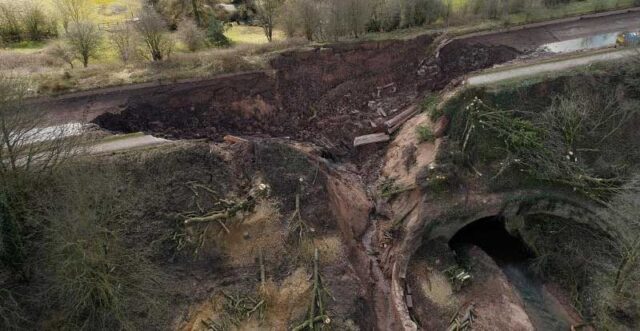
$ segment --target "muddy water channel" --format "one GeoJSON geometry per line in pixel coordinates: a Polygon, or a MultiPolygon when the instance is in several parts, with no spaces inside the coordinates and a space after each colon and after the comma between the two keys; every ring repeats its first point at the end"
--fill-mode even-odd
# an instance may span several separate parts
{"type": "Polygon", "coordinates": [[[616,46],[616,41],[619,35],[623,33],[623,31],[619,31],[617,32],[599,34],[586,37],[567,40],[544,44],[536,50],[540,52],[555,53],[568,53],[583,50],[603,48],[612,47],[616,46]]]}
{"type": "Polygon", "coordinates": [[[493,258],[504,274],[511,285],[522,299],[525,310],[536,330],[553,331],[567,330],[571,328],[571,323],[564,308],[552,294],[547,291],[542,280],[530,270],[530,261],[534,257],[521,240],[508,233],[502,220],[497,217],[490,217],[475,222],[464,228],[451,239],[450,246],[456,251],[458,256],[464,256],[466,250],[464,248],[470,245],[478,246],[493,258]]]}

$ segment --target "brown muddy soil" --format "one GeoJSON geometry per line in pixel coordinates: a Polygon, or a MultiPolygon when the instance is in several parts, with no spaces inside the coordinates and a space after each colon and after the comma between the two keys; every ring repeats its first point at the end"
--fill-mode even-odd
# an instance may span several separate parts
{"type": "Polygon", "coordinates": [[[433,40],[432,36],[427,35],[408,41],[371,42],[321,47],[282,53],[270,62],[274,72],[239,74],[198,86],[192,85],[159,91],[151,91],[128,99],[120,113],[107,113],[96,118],[94,122],[109,130],[125,132],[143,131],[170,138],[207,138],[219,142],[225,134],[253,136],[288,137],[295,140],[311,142],[337,152],[348,150],[356,136],[381,130],[381,123],[415,101],[418,94],[416,72],[419,63],[433,40]]]}

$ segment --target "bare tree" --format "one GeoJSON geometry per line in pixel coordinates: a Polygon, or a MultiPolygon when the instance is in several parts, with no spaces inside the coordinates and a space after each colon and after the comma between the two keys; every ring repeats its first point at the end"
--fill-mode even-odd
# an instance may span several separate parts
{"type": "Polygon", "coordinates": [[[55,127],[46,127],[43,122],[43,111],[26,103],[25,99],[29,92],[28,84],[24,81],[14,77],[0,76],[0,181],[13,176],[19,171],[38,172],[47,170],[59,164],[69,156],[79,151],[76,138],[71,137],[80,130],[77,125],[66,125],[55,127]]]}
{"type": "Polygon", "coordinates": [[[336,41],[342,36],[345,35],[345,4],[346,4],[345,0],[329,0],[324,8],[323,15],[323,19],[326,31],[329,37],[336,41]]]}
{"type": "Polygon", "coordinates": [[[70,26],[66,36],[70,45],[74,50],[82,62],[85,69],[88,65],[90,58],[95,56],[101,41],[101,33],[97,26],[94,23],[86,21],[81,21],[83,22],[74,23],[70,26]]]}
{"type": "Polygon", "coordinates": [[[295,3],[296,12],[303,32],[307,40],[311,41],[318,32],[321,26],[321,11],[320,4],[315,0],[296,0],[295,3]]]}
{"type": "Polygon", "coordinates": [[[143,9],[139,15],[139,20],[136,25],[137,29],[149,52],[153,61],[160,61],[172,50],[173,42],[167,35],[167,27],[165,22],[160,15],[156,12],[154,8],[148,6],[143,9]]]}
{"type": "Polygon", "coordinates": [[[46,53],[53,57],[57,58],[61,60],[70,65],[71,69],[75,68],[74,67],[74,62],[77,57],[74,50],[67,44],[63,42],[57,42],[47,48],[46,53]]]}
{"type": "Polygon", "coordinates": [[[189,20],[185,20],[179,24],[178,30],[181,40],[190,51],[192,52],[196,51],[200,49],[205,45],[206,41],[206,36],[205,32],[199,29],[197,25],[194,21],[189,20]]]}
{"type": "Polygon", "coordinates": [[[112,44],[115,48],[118,54],[118,56],[123,63],[126,63],[134,56],[136,48],[136,33],[134,29],[131,24],[127,23],[121,24],[110,33],[109,38],[112,44]]]}
{"type": "Polygon", "coordinates": [[[295,5],[295,0],[286,0],[280,8],[278,15],[278,22],[287,37],[291,38],[296,34],[298,26],[299,25],[295,5]]]}
{"type": "Polygon", "coordinates": [[[65,31],[68,32],[69,27],[71,23],[79,23],[88,20],[91,12],[91,8],[89,0],[53,0],[56,8],[60,17],[61,22],[65,31]]]}
{"type": "Polygon", "coordinates": [[[257,17],[260,23],[269,42],[271,42],[273,38],[273,31],[275,24],[275,19],[277,15],[279,8],[283,5],[283,0],[256,0],[255,4],[257,12],[257,17]]]}
{"type": "Polygon", "coordinates": [[[371,4],[369,0],[343,0],[344,5],[344,15],[346,26],[349,31],[353,36],[357,38],[364,33],[367,24],[371,18],[372,13],[372,9],[371,4]]]}

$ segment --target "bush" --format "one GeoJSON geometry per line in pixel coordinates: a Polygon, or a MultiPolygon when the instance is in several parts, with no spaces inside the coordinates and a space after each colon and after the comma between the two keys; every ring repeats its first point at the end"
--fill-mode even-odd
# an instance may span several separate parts
{"type": "Polygon", "coordinates": [[[45,248],[42,275],[46,282],[48,302],[60,317],[61,329],[111,330],[120,329],[144,329],[139,325],[134,325],[135,314],[145,313],[154,318],[153,309],[154,301],[159,299],[156,289],[163,276],[145,259],[142,252],[134,252],[127,249],[122,241],[123,236],[114,227],[126,214],[131,206],[129,198],[122,195],[118,173],[113,166],[94,166],[90,164],[78,167],[74,165],[56,172],[50,180],[50,186],[37,196],[41,202],[39,217],[45,217],[48,225],[44,231],[45,248]]]}
{"type": "Polygon", "coordinates": [[[33,2],[27,4],[24,9],[24,13],[22,19],[26,36],[29,40],[38,41],[48,38],[55,37],[57,36],[57,31],[56,22],[48,18],[45,14],[40,5],[33,2]]]}
{"type": "Polygon", "coordinates": [[[206,41],[206,36],[204,32],[198,28],[198,27],[193,21],[189,20],[184,20],[178,27],[178,32],[181,40],[185,45],[189,51],[193,52],[199,50],[205,45],[206,41]]]}
{"type": "Polygon", "coordinates": [[[131,24],[125,23],[118,27],[110,34],[109,38],[112,44],[115,48],[117,52],[119,59],[124,63],[126,63],[133,58],[136,52],[137,36],[135,31],[131,24]]]}
{"type": "Polygon", "coordinates": [[[225,26],[223,22],[216,19],[212,17],[209,22],[209,27],[208,25],[206,36],[210,43],[215,46],[221,47],[230,45],[230,41],[224,34],[225,30],[225,26]]]}
{"type": "Polygon", "coordinates": [[[417,132],[419,142],[432,142],[436,139],[430,127],[424,126],[418,126],[416,129],[416,134],[417,132]]]}
{"type": "Polygon", "coordinates": [[[76,55],[74,50],[67,44],[63,42],[56,42],[47,48],[45,52],[52,57],[62,60],[64,63],[69,64],[72,69],[74,68],[74,62],[76,59],[76,55]]]}
{"type": "Polygon", "coordinates": [[[4,42],[19,42],[22,38],[22,28],[20,22],[20,18],[18,15],[18,9],[8,3],[0,3],[0,36],[4,42]]]}

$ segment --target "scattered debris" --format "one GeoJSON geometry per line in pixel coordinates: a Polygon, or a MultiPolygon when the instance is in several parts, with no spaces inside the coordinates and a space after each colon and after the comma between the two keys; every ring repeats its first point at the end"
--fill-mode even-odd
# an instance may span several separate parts
{"type": "Polygon", "coordinates": [[[452,284],[454,289],[457,291],[471,282],[472,278],[471,274],[463,268],[458,266],[453,266],[443,271],[447,276],[452,284]]]}
{"type": "Polygon", "coordinates": [[[403,124],[413,116],[418,113],[419,109],[416,105],[412,105],[395,117],[385,122],[384,124],[388,133],[390,134],[394,132],[403,124]]]}
{"type": "Polygon", "coordinates": [[[224,312],[221,317],[215,320],[209,319],[201,320],[201,323],[205,326],[207,331],[222,331],[231,329],[234,326],[240,326],[241,322],[250,318],[256,314],[258,319],[260,320],[264,319],[265,301],[261,299],[257,299],[249,296],[244,297],[240,295],[230,295],[222,291],[225,300],[223,308],[224,308],[224,312]]]}
{"type": "Polygon", "coordinates": [[[314,254],[314,271],[313,278],[314,282],[312,292],[312,298],[308,314],[308,319],[291,330],[295,331],[299,331],[307,329],[310,330],[320,330],[318,323],[330,324],[331,320],[326,313],[323,299],[325,295],[329,295],[328,291],[324,288],[322,278],[319,272],[319,252],[316,247],[314,254]]]}
{"type": "Polygon", "coordinates": [[[391,82],[393,83],[390,83],[381,87],[377,87],[377,97],[380,98],[381,96],[382,91],[386,89],[391,88],[391,93],[395,93],[397,91],[397,87],[395,83],[391,82]]]}
{"type": "Polygon", "coordinates": [[[289,236],[290,240],[295,239],[299,244],[303,242],[307,237],[308,233],[314,232],[314,229],[307,224],[302,218],[301,214],[300,201],[300,194],[296,194],[295,203],[295,210],[289,220],[289,236]]]}
{"type": "Polygon", "coordinates": [[[463,331],[472,330],[473,319],[474,320],[476,316],[474,303],[469,303],[463,310],[461,306],[456,312],[450,322],[447,331],[463,331]]]}

